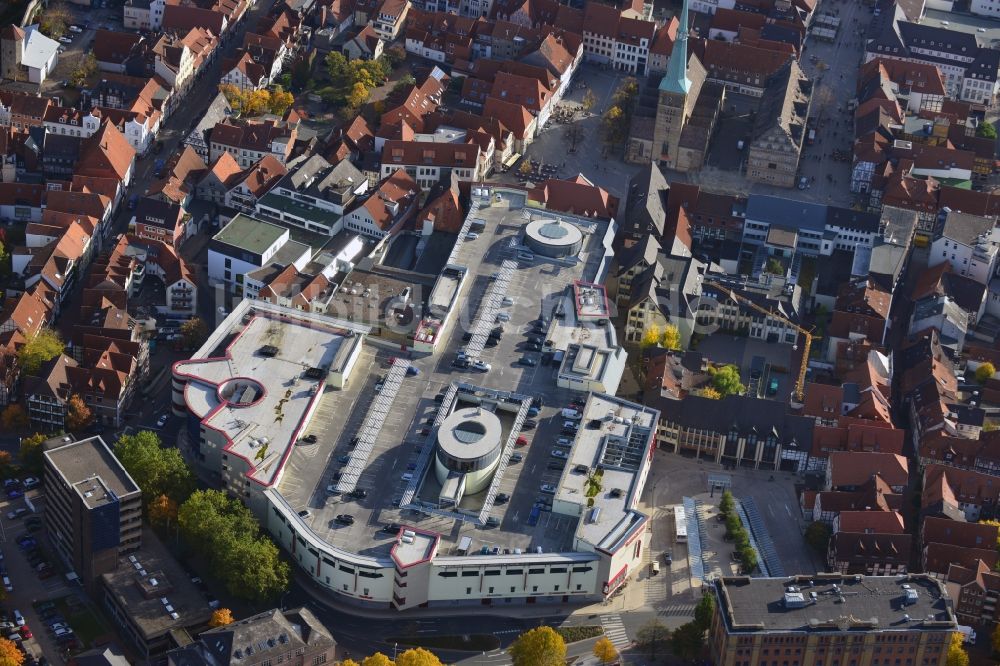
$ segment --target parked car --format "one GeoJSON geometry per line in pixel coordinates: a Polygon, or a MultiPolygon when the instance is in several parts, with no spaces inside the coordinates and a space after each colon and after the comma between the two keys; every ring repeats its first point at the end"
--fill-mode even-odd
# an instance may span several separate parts
{"type": "Polygon", "coordinates": [[[23,616],[19,610],[15,609],[13,612],[14,622],[19,626],[25,626],[26,622],[23,616]]]}
{"type": "Polygon", "coordinates": [[[539,490],[543,493],[553,495],[556,493],[556,486],[549,484],[542,484],[539,490]]]}
{"type": "Polygon", "coordinates": [[[472,367],[477,370],[481,372],[489,372],[491,369],[491,365],[481,360],[477,360],[472,363],[472,367]]]}
{"type": "Polygon", "coordinates": [[[33,489],[39,486],[41,483],[37,478],[33,477],[26,477],[23,481],[23,485],[24,489],[29,490],[33,489]]]}
{"type": "Polygon", "coordinates": [[[521,357],[518,361],[519,364],[524,366],[533,367],[537,365],[537,361],[529,357],[521,357]]]}
{"type": "Polygon", "coordinates": [[[162,414],[157,420],[156,424],[158,428],[163,428],[166,424],[168,422],[169,418],[168,414],[162,414]]]}
{"type": "Polygon", "coordinates": [[[503,493],[498,493],[495,498],[495,504],[504,504],[508,502],[510,498],[509,494],[503,493]]]}
{"type": "Polygon", "coordinates": [[[72,44],[72,39],[69,38],[64,36],[59,36],[58,41],[64,44],[72,44]]]}
{"type": "Polygon", "coordinates": [[[349,496],[356,499],[363,499],[367,497],[367,491],[363,489],[357,488],[348,493],[349,496]]]}
{"type": "Polygon", "coordinates": [[[75,33],[81,33],[84,31],[79,26],[75,25],[71,25],[67,27],[69,31],[75,33]]]}
{"type": "Polygon", "coordinates": [[[7,513],[7,518],[10,520],[15,520],[23,516],[28,513],[28,509],[25,507],[21,507],[11,511],[7,513]]]}
{"type": "Polygon", "coordinates": [[[556,458],[565,459],[569,458],[567,452],[557,449],[551,450],[551,456],[556,458]]]}
{"type": "Polygon", "coordinates": [[[354,517],[348,514],[340,514],[336,516],[335,521],[340,524],[347,525],[352,525],[355,521],[354,517]]]}

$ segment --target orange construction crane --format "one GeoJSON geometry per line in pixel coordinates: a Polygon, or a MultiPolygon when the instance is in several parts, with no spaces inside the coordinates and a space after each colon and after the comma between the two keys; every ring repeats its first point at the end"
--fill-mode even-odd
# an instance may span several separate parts
{"type": "Polygon", "coordinates": [[[801,334],[804,338],[803,353],[794,393],[797,402],[802,403],[804,395],[804,384],[812,342],[814,337],[811,332],[797,325],[782,315],[770,311],[765,308],[721,285],[713,284],[714,287],[725,293],[735,301],[745,304],[751,308],[765,315],[781,321],[801,334]]]}

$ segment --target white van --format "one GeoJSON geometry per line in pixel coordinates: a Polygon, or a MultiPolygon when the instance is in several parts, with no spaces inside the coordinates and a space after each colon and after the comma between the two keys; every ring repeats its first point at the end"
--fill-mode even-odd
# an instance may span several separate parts
{"type": "Polygon", "coordinates": [[[9,576],[5,575],[2,578],[4,588],[8,593],[13,592],[14,589],[10,580],[9,576]]]}
{"type": "Polygon", "coordinates": [[[660,567],[659,562],[655,560],[650,563],[650,575],[658,575],[660,572],[660,567]]]}
{"type": "Polygon", "coordinates": [[[578,420],[582,418],[581,412],[571,408],[563,408],[561,413],[563,418],[567,419],[571,419],[578,420]]]}

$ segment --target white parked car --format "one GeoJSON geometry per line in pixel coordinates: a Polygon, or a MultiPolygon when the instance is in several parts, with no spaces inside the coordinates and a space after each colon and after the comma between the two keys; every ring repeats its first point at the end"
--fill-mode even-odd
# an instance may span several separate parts
{"type": "Polygon", "coordinates": [[[68,37],[62,36],[58,38],[58,41],[64,44],[70,44],[72,43],[72,39],[68,37]]]}
{"type": "Polygon", "coordinates": [[[556,493],[556,487],[551,484],[542,484],[540,489],[542,493],[553,495],[556,493]]]}
{"type": "Polygon", "coordinates": [[[551,456],[555,458],[565,459],[569,458],[567,452],[557,449],[551,450],[551,456]]]}
{"type": "Polygon", "coordinates": [[[163,428],[166,424],[169,418],[169,414],[162,414],[158,419],[156,424],[158,428],[163,428]]]}
{"type": "Polygon", "coordinates": [[[482,372],[489,372],[491,369],[491,365],[481,360],[476,360],[471,363],[473,368],[482,372]]]}
{"type": "Polygon", "coordinates": [[[84,31],[78,26],[74,25],[70,25],[68,28],[71,32],[76,33],[81,33],[84,31]]]}
{"type": "Polygon", "coordinates": [[[19,626],[24,626],[26,623],[24,618],[20,611],[15,609],[13,613],[15,623],[19,626]]]}

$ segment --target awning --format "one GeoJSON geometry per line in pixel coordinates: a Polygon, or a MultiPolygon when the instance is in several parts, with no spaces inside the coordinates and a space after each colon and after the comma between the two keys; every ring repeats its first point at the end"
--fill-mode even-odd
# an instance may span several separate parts
{"type": "Polygon", "coordinates": [[[510,157],[503,162],[503,165],[508,168],[512,166],[522,157],[519,153],[513,153],[510,157]]]}

